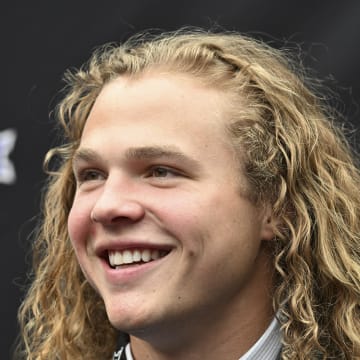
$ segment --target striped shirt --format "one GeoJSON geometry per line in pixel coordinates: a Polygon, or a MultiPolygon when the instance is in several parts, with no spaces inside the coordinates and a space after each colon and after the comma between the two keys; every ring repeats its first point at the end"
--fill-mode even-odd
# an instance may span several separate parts
{"type": "MultiPolygon", "coordinates": [[[[280,358],[281,346],[281,339],[280,326],[278,321],[275,317],[264,333],[259,339],[244,355],[239,358],[239,360],[276,360],[280,358]]],[[[114,353],[113,360],[134,360],[131,351],[130,342],[124,347],[114,353]]]]}

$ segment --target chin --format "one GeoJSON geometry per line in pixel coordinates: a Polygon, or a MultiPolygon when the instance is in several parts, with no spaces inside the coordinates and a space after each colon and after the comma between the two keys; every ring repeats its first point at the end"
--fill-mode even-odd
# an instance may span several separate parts
{"type": "Polygon", "coordinates": [[[122,332],[131,333],[135,332],[142,331],[150,325],[151,321],[149,316],[143,312],[139,312],[139,309],[135,309],[131,308],[132,309],[121,307],[107,307],[106,305],[106,310],[110,323],[117,329],[122,332]]]}

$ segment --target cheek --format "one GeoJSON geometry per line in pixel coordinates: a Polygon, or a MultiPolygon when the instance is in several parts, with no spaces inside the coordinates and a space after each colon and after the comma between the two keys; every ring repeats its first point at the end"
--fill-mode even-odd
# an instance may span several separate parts
{"type": "Polygon", "coordinates": [[[91,228],[90,223],[91,223],[90,218],[90,209],[84,204],[75,200],[68,217],[68,230],[70,237],[72,243],[75,249],[84,244],[85,240],[89,234],[89,229],[91,228]]]}
{"type": "Polygon", "coordinates": [[[171,231],[175,235],[182,237],[181,235],[189,232],[201,227],[202,218],[204,213],[205,213],[200,199],[189,198],[185,196],[172,196],[171,198],[163,200],[160,208],[158,204],[153,210],[161,220],[171,231]]]}
{"type": "Polygon", "coordinates": [[[212,236],[213,230],[217,228],[216,221],[212,215],[212,208],[216,205],[211,201],[211,197],[195,196],[182,193],[180,194],[172,194],[171,198],[161,201],[161,207],[157,207],[154,211],[167,230],[177,239],[184,255],[183,258],[192,263],[194,263],[204,256],[205,252],[205,248],[212,236]]]}

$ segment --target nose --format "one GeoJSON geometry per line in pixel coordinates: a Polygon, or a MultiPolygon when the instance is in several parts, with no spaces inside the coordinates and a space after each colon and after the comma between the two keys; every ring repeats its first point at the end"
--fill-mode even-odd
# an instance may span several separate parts
{"type": "Polygon", "coordinates": [[[109,177],[104,185],[101,193],[97,199],[92,209],[90,216],[92,221],[98,223],[105,225],[109,225],[116,224],[120,222],[135,222],[141,220],[145,214],[145,208],[138,200],[137,191],[130,185],[128,181],[120,180],[115,181],[109,177]]]}

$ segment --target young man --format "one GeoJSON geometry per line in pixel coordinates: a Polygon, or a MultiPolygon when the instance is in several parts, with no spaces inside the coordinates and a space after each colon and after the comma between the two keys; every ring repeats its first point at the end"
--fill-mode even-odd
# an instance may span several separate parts
{"type": "Polygon", "coordinates": [[[202,32],[178,32],[154,38],[138,37],[120,46],[107,47],[95,53],[87,67],[66,76],[71,87],[59,107],[58,116],[65,129],[65,145],[50,152],[48,159],[60,154],[62,162],[49,185],[45,202],[45,217],[35,245],[35,280],[20,311],[24,336],[24,357],[30,359],[101,359],[112,358],[143,359],[360,359],[359,313],[360,277],[359,233],[360,199],[358,191],[360,178],[344,139],[331,123],[328,113],[281,54],[263,44],[236,34],[214,34],[202,32]],[[116,348],[119,333],[126,343],[116,348]]]}

